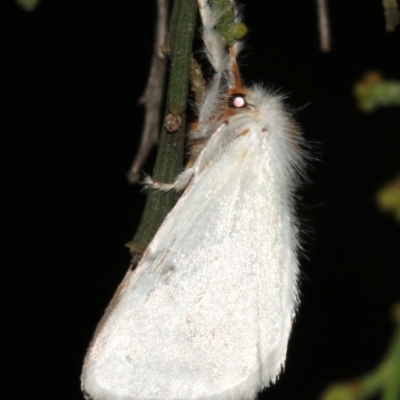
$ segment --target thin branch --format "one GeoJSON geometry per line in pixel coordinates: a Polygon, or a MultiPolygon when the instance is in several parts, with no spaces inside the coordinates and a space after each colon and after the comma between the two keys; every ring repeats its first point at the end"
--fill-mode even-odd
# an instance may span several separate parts
{"type": "Polygon", "coordinates": [[[400,19],[400,14],[399,10],[398,3],[396,0],[383,0],[382,3],[383,3],[384,11],[386,22],[386,30],[389,32],[393,32],[396,28],[399,23],[400,19]]]}
{"type": "Polygon", "coordinates": [[[157,18],[154,45],[150,73],[145,91],[138,103],[145,105],[145,120],[139,150],[127,175],[129,183],[136,183],[140,178],[141,169],[151,149],[158,141],[161,109],[161,104],[163,99],[165,75],[167,62],[166,58],[160,49],[166,36],[168,15],[168,0],[157,0],[157,18]]]}
{"type": "MultiPolygon", "coordinates": [[[[162,129],[156,162],[153,174],[154,179],[161,182],[173,182],[175,178],[182,169],[185,133],[185,115],[188,93],[189,77],[192,55],[192,44],[195,26],[197,7],[196,0],[175,0],[171,18],[170,29],[174,30],[167,35],[171,52],[171,62],[169,83],[168,87],[167,114],[179,115],[182,119],[182,123],[175,134],[168,133],[165,127],[162,129]]],[[[128,246],[133,257],[132,263],[134,267],[145,248],[152,238],[167,214],[175,204],[177,197],[175,193],[171,192],[165,193],[149,192],[144,212],[139,227],[133,240],[128,246]]]]}
{"type": "Polygon", "coordinates": [[[329,22],[329,18],[327,6],[327,0],[317,0],[318,16],[318,22],[320,38],[320,48],[322,52],[329,52],[331,48],[330,26],[329,22]]]}
{"type": "MultiPolygon", "coordinates": [[[[188,84],[190,71],[192,48],[192,44],[195,20],[191,21],[187,21],[187,16],[182,12],[177,15],[177,24],[175,30],[175,36],[172,51],[172,64],[170,74],[168,93],[168,108],[169,112],[175,115],[181,115],[186,109],[188,90],[188,84]],[[190,36],[190,40],[188,40],[188,36],[190,36]]],[[[180,0],[180,8],[192,8],[195,10],[194,17],[196,16],[197,4],[195,0],[180,0]]]]}

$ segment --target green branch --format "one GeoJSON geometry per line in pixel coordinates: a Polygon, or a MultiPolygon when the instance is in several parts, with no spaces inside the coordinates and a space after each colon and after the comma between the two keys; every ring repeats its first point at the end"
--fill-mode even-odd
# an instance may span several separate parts
{"type": "MultiPolygon", "coordinates": [[[[163,127],[160,137],[160,141],[154,170],[152,176],[156,181],[165,182],[173,182],[177,175],[182,171],[185,133],[186,129],[185,122],[185,115],[189,84],[189,80],[192,52],[192,44],[195,26],[197,7],[197,0],[176,0],[174,3],[168,35],[162,50],[170,55],[170,74],[168,88],[166,117],[170,112],[181,121],[180,125],[174,133],[169,132],[163,127]]],[[[139,260],[144,250],[149,243],[168,213],[172,209],[178,197],[175,192],[162,193],[151,191],[148,196],[141,222],[132,242],[127,244],[133,257],[134,267],[139,260]]]]}

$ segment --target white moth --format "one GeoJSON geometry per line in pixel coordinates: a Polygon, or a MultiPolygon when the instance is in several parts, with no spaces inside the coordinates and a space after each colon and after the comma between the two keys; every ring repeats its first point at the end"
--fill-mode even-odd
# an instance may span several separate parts
{"type": "Polygon", "coordinates": [[[199,121],[191,135],[194,142],[192,158],[186,170],[170,185],[147,181],[152,188],[184,190],[183,194],[158,231],[135,270],[129,270],[99,325],[86,356],[82,376],[82,386],[86,399],[101,400],[254,400],[257,393],[276,379],[285,362],[288,340],[297,304],[298,250],[298,230],[293,203],[303,166],[302,139],[289,113],[285,109],[279,96],[269,93],[259,86],[242,87],[236,63],[238,43],[228,49],[216,28],[220,15],[204,0],[200,4],[206,53],[215,73],[198,108],[199,121]]]}

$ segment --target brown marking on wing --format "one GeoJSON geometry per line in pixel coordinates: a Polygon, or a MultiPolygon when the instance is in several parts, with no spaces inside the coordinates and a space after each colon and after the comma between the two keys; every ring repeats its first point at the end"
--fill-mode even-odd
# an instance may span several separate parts
{"type": "Polygon", "coordinates": [[[245,129],[244,131],[235,136],[235,139],[241,136],[243,136],[247,135],[250,131],[250,129],[245,129]]]}
{"type": "MultiPolygon", "coordinates": [[[[96,328],[88,349],[86,354],[84,363],[86,364],[88,356],[89,356],[90,350],[93,346],[97,337],[103,326],[106,321],[111,313],[115,308],[119,302],[122,295],[129,283],[130,278],[134,271],[130,267],[122,281],[118,287],[111,301],[107,307],[103,315],[96,328]]],[[[142,258],[147,255],[148,249],[144,253],[142,258]]]]}

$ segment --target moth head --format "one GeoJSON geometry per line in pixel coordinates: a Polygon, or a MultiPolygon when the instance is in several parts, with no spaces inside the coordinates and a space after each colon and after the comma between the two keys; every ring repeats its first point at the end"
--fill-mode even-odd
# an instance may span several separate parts
{"type": "Polygon", "coordinates": [[[301,136],[300,131],[290,112],[284,103],[284,96],[275,92],[268,91],[258,84],[248,88],[243,87],[237,88],[232,88],[228,93],[226,99],[227,115],[229,119],[230,123],[234,123],[238,130],[246,131],[251,126],[257,130],[260,134],[260,138],[266,136],[276,142],[285,142],[296,147],[301,141],[301,136]]]}

